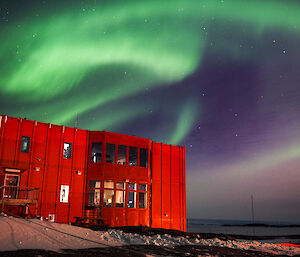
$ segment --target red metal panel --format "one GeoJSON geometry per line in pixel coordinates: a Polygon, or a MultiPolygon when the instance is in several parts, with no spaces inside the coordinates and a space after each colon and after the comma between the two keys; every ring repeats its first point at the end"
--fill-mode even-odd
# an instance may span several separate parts
{"type": "MultiPolygon", "coordinates": [[[[33,134],[34,124],[32,121],[26,120],[20,120],[20,126],[19,135],[17,140],[17,144],[15,160],[15,164],[19,167],[23,169],[29,168],[30,160],[31,162],[31,157],[33,141],[33,134]],[[27,153],[22,153],[20,150],[21,140],[22,136],[25,136],[30,138],[29,148],[29,152],[27,153]]],[[[23,180],[25,179],[23,178],[22,178],[23,180]]],[[[27,180],[26,183],[27,185],[27,180]]]]}
{"type": "Polygon", "coordinates": [[[171,149],[171,166],[172,170],[171,179],[171,200],[172,216],[171,214],[172,220],[172,229],[175,229],[180,230],[180,206],[181,204],[180,199],[180,195],[179,190],[180,192],[180,186],[181,186],[179,182],[180,172],[179,161],[180,155],[179,157],[180,151],[179,153],[180,149],[178,146],[172,146],[171,149]]]}
{"type": "Polygon", "coordinates": [[[170,203],[170,156],[170,145],[167,145],[163,144],[162,147],[162,227],[168,229],[170,228],[170,218],[171,214],[170,203]]]}
{"type": "Polygon", "coordinates": [[[56,211],[55,209],[56,216],[56,220],[57,222],[61,222],[68,223],[69,205],[69,196],[71,188],[70,189],[71,181],[71,175],[72,165],[74,161],[74,133],[75,129],[66,127],[62,127],[61,147],[60,156],[58,180],[57,184],[56,195],[56,211]],[[68,186],[69,190],[68,198],[67,202],[60,202],[61,186],[68,186]],[[71,145],[71,158],[64,158],[63,156],[64,142],[72,144],[71,145]]]}
{"type": "Polygon", "coordinates": [[[84,198],[84,194],[83,189],[85,182],[84,180],[86,171],[85,165],[86,161],[86,150],[87,152],[86,142],[88,134],[87,131],[77,130],[76,132],[74,145],[73,158],[73,165],[71,177],[70,195],[69,206],[69,222],[75,221],[74,217],[78,217],[83,216],[82,209],[81,207],[83,203],[84,198]]]}
{"type": "Polygon", "coordinates": [[[57,187],[57,181],[59,169],[59,158],[62,153],[61,148],[61,127],[57,126],[52,126],[49,132],[49,137],[47,141],[48,143],[47,155],[44,176],[44,183],[42,199],[42,213],[43,217],[47,217],[50,214],[55,214],[56,193],[57,187]]]}
{"type": "Polygon", "coordinates": [[[182,203],[183,209],[183,231],[186,231],[186,174],[185,157],[185,149],[186,148],[182,147],[183,157],[182,156],[183,166],[183,171],[182,169],[183,177],[182,187],[183,189],[183,205],[182,203]]]}
{"type": "Polygon", "coordinates": [[[162,210],[161,189],[161,160],[162,144],[153,142],[152,145],[152,158],[151,162],[152,168],[152,179],[151,200],[151,206],[152,224],[151,226],[155,228],[160,228],[162,225],[162,210]]]}
{"type": "Polygon", "coordinates": [[[12,118],[8,117],[4,123],[3,129],[3,133],[2,150],[3,148],[2,155],[2,165],[5,166],[9,167],[13,167],[15,154],[17,143],[18,130],[19,120],[15,118],[12,118]]]}

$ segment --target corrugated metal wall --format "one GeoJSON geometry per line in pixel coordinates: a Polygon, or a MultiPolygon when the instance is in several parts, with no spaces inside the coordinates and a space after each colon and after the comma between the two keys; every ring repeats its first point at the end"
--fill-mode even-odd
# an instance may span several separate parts
{"type": "Polygon", "coordinates": [[[168,229],[176,229],[186,231],[186,222],[185,176],[185,151],[183,147],[163,144],[153,142],[152,147],[152,227],[160,228],[160,227],[168,229]]]}

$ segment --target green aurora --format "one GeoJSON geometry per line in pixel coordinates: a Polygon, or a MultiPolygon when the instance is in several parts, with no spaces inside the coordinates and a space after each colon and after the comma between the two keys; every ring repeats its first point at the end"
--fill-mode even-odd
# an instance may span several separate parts
{"type": "MultiPolygon", "coordinates": [[[[28,14],[11,24],[0,29],[1,44],[0,49],[0,99],[7,107],[7,115],[22,116],[58,124],[67,124],[80,115],[127,97],[137,95],[146,90],[169,86],[190,76],[199,67],[208,45],[207,37],[212,36],[218,41],[223,41],[222,34],[214,33],[213,25],[225,32],[236,27],[246,26],[251,28],[253,40],[259,41],[263,32],[268,29],[281,29],[300,34],[299,5],[280,1],[237,1],[189,0],[155,1],[108,1],[80,9],[61,8],[55,13],[45,10],[37,22],[28,14]]],[[[169,108],[176,110],[176,116],[172,118],[173,124],[170,128],[168,142],[177,145],[191,130],[199,114],[201,104],[191,96],[169,108]]],[[[150,115],[145,109],[146,103],[140,102],[139,108],[130,104],[121,110],[115,107],[96,121],[91,120],[84,126],[91,129],[108,129],[119,126],[135,118],[150,115]]],[[[233,41],[227,41],[221,46],[221,50],[237,58],[249,58],[248,54],[240,51],[239,44],[233,41]]],[[[153,107],[154,112],[160,112],[159,105],[153,107]]]]}

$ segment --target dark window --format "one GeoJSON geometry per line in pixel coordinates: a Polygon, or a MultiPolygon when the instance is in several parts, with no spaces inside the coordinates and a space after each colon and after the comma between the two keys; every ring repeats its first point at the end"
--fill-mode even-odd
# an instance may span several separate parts
{"type": "Polygon", "coordinates": [[[147,208],[147,193],[141,192],[139,192],[139,208],[147,208]]]}
{"type": "Polygon", "coordinates": [[[30,141],[30,137],[22,136],[21,142],[21,146],[20,151],[24,153],[28,153],[29,151],[30,141]]]}
{"type": "Polygon", "coordinates": [[[133,166],[137,166],[137,154],[138,150],[137,147],[130,147],[129,150],[129,165],[133,166]]]}
{"type": "Polygon", "coordinates": [[[122,145],[118,145],[118,159],[117,164],[126,165],[127,153],[127,146],[122,145]]]}
{"type": "Polygon", "coordinates": [[[147,191],[147,185],[145,184],[139,184],[139,191],[147,191]]]}
{"type": "Polygon", "coordinates": [[[128,190],[136,190],[136,183],[128,183],[128,190]]]}
{"type": "Polygon", "coordinates": [[[136,192],[133,192],[129,191],[128,194],[128,198],[127,207],[130,208],[136,208],[136,192]]]}
{"type": "Polygon", "coordinates": [[[91,158],[91,162],[96,163],[97,163],[101,162],[102,152],[102,143],[92,143],[91,158]]]}
{"type": "Polygon", "coordinates": [[[141,148],[140,151],[140,166],[142,167],[146,167],[147,169],[148,165],[148,149],[145,149],[141,148]]]}
{"type": "Polygon", "coordinates": [[[106,162],[109,163],[115,163],[115,144],[113,144],[107,143],[106,146],[106,162]]]}
{"type": "Polygon", "coordinates": [[[65,142],[64,145],[63,157],[66,158],[71,158],[71,154],[72,144],[70,143],[65,142]]]}

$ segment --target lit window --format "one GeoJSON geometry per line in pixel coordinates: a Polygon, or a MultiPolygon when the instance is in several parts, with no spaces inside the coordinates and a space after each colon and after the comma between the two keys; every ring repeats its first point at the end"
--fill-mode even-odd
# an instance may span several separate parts
{"type": "Polygon", "coordinates": [[[113,207],[113,201],[114,191],[109,189],[105,189],[104,192],[104,207],[113,207]]]}
{"type": "Polygon", "coordinates": [[[129,191],[128,194],[128,198],[127,207],[130,208],[136,208],[136,192],[133,192],[129,191]]]}
{"type": "Polygon", "coordinates": [[[71,158],[71,152],[72,144],[70,143],[65,142],[64,145],[63,157],[66,158],[71,158]]]}
{"type": "Polygon", "coordinates": [[[125,191],[117,190],[116,191],[116,207],[124,207],[125,199],[125,191]]]}
{"type": "Polygon", "coordinates": [[[96,163],[97,163],[101,162],[102,152],[102,143],[98,143],[100,142],[96,143],[92,143],[91,156],[91,162],[96,163]]]}
{"type": "Polygon", "coordinates": [[[140,166],[142,167],[146,167],[147,169],[148,165],[148,149],[145,149],[141,148],[140,151],[140,166]]]}
{"type": "Polygon", "coordinates": [[[113,189],[114,187],[114,182],[112,181],[105,181],[104,184],[104,188],[113,189]]]}
{"type": "Polygon", "coordinates": [[[125,183],[123,182],[117,182],[116,187],[116,189],[123,189],[124,191],[125,187],[125,183]]]}
{"type": "Polygon", "coordinates": [[[30,141],[30,137],[22,136],[21,141],[21,146],[20,151],[24,153],[28,153],[29,151],[30,141]]]}
{"type": "Polygon", "coordinates": [[[127,146],[122,145],[118,145],[118,159],[117,164],[126,165],[127,153],[127,146]]]}
{"type": "Polygon", "coordinates": [[[147,193],[141,192],[139,192],[139,208],[147,208],[147,193]]]}
{"type": "Polygon", "coordinates": [[[115,163],[115,144],[113,144],[107,143],[106,146],[106,162],[109,163],[115,163]]]}
{"type": "Polygon", "coordinates": [[[138,153],[137,147],[129,147],[129,165],[133,166],[137,166],[137,151],[138,153]]]}

